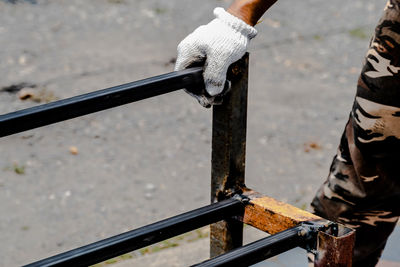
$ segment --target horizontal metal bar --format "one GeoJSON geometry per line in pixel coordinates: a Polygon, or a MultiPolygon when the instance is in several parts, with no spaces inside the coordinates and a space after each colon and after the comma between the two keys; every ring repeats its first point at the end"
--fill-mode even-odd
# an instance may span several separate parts
{"type": "Polygon", "coordinates": [[[65,99],[2,115],[0,115],[0,137],[1,137],[43,126],[92,113],[129,103],[164,94],[184,88],[204,86],[201,66],[180,71],[165,74],[109,88],[65,99]]]}
{"type": "Polygon", "coordinates": [[[158,242],[169,238],[198,228],[240,214],[243,210],[243,205],[239,200],[233,199],[228,199],[179,215],[155,223],[112,237],[66,252],[54,256],[31,264],[26,265],[26,267],[69,266],[86,266],[94,264],[158,242]]]}
{"type": "Polygon", "coordinates": [[[254,242],[239,248],[230,251],[214,258],[195,265],[197,267],[214,267],[218,266],[221,267],[225,266],[245,267],[259,262],[299,246],[303,246],[308,240],[310,230],[307,228],[302,226],[298,226],[279,233],[254,242]]]}

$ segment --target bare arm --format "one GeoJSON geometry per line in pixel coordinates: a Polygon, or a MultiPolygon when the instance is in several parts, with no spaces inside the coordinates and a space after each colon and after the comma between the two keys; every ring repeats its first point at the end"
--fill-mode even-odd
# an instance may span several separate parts
{"type": "Polygon", "coordinates": [[[249,25],[254,26],[258,22],[261,17],[277,0],[237,0],[226,10],[233,15],[241,19],[249,25]]]}

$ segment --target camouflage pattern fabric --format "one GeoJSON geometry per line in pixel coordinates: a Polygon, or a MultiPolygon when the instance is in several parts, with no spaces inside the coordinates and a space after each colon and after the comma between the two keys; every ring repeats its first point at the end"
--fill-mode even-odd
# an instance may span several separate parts
{"type": "Polygon", "coordinates": [[[333,160],[328,178],[318,191],[311,205],[317,215],[336,221],[356,229],[356,245],[354,254],[353,265],[362,267],[375,266],[384,248],[388,237],[394,229],[400,214],[400,43],[400,0],[389,0],[385,8],[383,16],[379,22],[369,47],[358,83],[356,97],[336,155],[333,160]]]}

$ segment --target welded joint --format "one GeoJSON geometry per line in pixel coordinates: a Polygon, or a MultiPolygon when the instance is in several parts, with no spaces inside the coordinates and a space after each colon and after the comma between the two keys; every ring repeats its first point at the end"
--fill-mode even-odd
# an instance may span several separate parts
{"type": "Polygon", "coordinates": [[[235,218],[258,229],[271,234],[275,234],[298,225],[305,229],[299,232],[304,238],[303,248],[315,255],[315,266],[319,267],[326,266],[352,266],[347,264],[351,261],[352,252],[354,244],[354,230],[315,215],[285,203],[266,196],[247,188],[241,188],[240,191],[233,195],[232,197],[240,201],[244,206],[244,212],[243,216],[235,216],[235,218]]]}
{"type": "Polygon", "coordinates": [[[337,223],[328,220],[322,219],[324,220],[309,221],[303,222],[302,225],[304,225],[314,230],[315,231],[324,232],[333,236],[337,237],[338,235],[338,229],[339,227],[337,223]]]}
{"type": "Polygon", "coordinates": [[[355,238],[355,230],[327,220],[317,221],[304,222],[301,224],[305,231],[301,231],[298,233],[304,235],[306,241],[303,248],[314,255],[314,267],[352,267],[352,261],[355,238]]]}
{"type": "Polygon", "coordinates": [[[235,199],[246,205],[249,204],[250,200],[250,198],[246,196],[236,193],[231,197],[231,198],[235,199]]]}
{"type": "Polygon", "coordinates": [[[320,233],[324,233],[332,236],[337,237],[338,233],[338,224],[334,222],[327,220],[318,220],[316,221],[310,221],[302,222],[301,225],[304,229],[304,231],[301,231],[299,234],[303,235],[306,241],[305,245],[303,248],[309,252],[315,255],[319,254],[318,253],[318,234],[320,233]]]}

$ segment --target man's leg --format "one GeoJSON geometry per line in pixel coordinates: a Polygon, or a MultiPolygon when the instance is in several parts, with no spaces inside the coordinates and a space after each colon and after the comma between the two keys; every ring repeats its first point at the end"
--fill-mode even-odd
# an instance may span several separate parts
{"type": "MultiPolygon", "coordinates": [[[[398,219],[399,213],[397,205],[400,197],[393,195],[385,199],[385,194],[390,195],[385,192],[381,195],[367,196],[372,190],[367,191],[356,182],[358,177],[352,164],[344,161],[340,153],[334,159],[331,167],[331,171],[327,181],[321,187],[312,203],[315,213],[320,216],[342,223],[349,227],[356,229],[356,242],[353,266],[358,266],[362,267],[375,266],[379,259],[388,237],[393,230],[398,219]]],[[[363,175],[364,179],[380,179],[375,177],[378,175],[366,176],[363,175]]]]}
{"type": "Polygon", "coordinates": [[[383,16],[375,30],[375,35],[372,39],[358,83],[354,105],[340,143],[337,155],[334,158],[327,181],[322,185],[312,203],[315,213],[331,220],[339,222],[356,229],[356,242],[353,265],[362,267],[375,266],[379,259],[388,237],[393,230],[400,214],[399,202],[400,198],[400,0],[391,0],[387,3],[383,16]]]}

